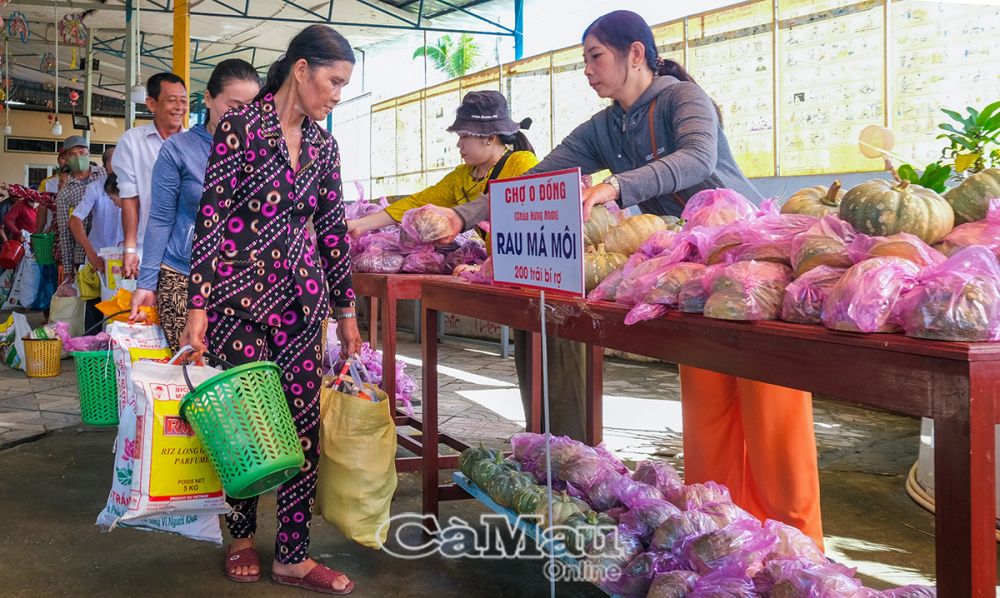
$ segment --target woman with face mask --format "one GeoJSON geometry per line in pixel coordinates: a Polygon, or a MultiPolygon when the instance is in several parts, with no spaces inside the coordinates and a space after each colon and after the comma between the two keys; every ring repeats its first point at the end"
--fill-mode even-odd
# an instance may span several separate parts
{"type": "MultiPolygon", "coordinates": [[[[726,186],[757,202],[761,198],[739,168],[727,143],[717,106],[678,63],[658,57],[653,34],[643,19],[633,12],[620,10],[604,15],[589,26],[583,36],[585,75],[597,95],[615,102],[579,126],[530,173],[578,167],[586,174],[608,169],[614,174],[601,183],[586,189],[583,196],[585,219],[593,205],[614,202],[623,207],[636,206],[645,213],[679,216],[687,199],[700,190],[726,186]]],[[[763,520],[769,517],[799,528],[823,547],[817,460],[811,394],[680,365],[686,483],[713,481],[728,485],[735,502],[763,520]]],[[[482,199],[455,208],[455,229],[480,222],[487,216],[488,204],[482,199]]]]}
{"type": "Polygon", "coordinates": [[[407,211],[429,204],[450,208],[470,201],[482,195],[491,180],[509,178],[519,176],[537,164],[538,160],[528,139],[518,130],[530,128],[531,119],[524,119],[519,124],[511,120],[506,97],[495,91],[468,92],[457,111],[456,120],[447,130],[458,135],[457,146],[463,163],[433,186],[393,203],[383,211],[348,222],[349,233],[354,239],[366,232],[398,223],[407,211]]]}
{"type": "Polygon", "coordinates": [[[140,318],[139,307],[157,305],[160,324],[171,347],[176,351],[180,346],[180,337],[187,320],[187,278],[190,273],[191,248],[196,215],[201,201],[206,169],[212,148],[212,138],[224,114],[250,103],[260,90],[260,79],[252,65],[241,59],[229,59],[221,62],[214,68],[208,81],[204,100],[207,112],[207,122],[169,137],[160,150],[152,172],[152,201],[146,232],[143,258],[137,282],[137,290],[133,296],[130,322],[140,318]]]}
{"type": "MultiPolygon", "coordinates": [[[[196,359],[207,350],[231,363],[240,364],[264,360],[274,361],[282,371],[283,389],[307,460],[299,473],[277,489],[278,524],[271,578],[278,583],[333,594],[348,594],[355,586],[345,575],[318,563],[309,557],[309,538],[319,456],[319,400],[321,381],[321,327],[332,310],[343,357],[357,353],[362,345],[355,314],[341,180],[339,151],[336,141],[316,123],[327,118],[352,76],[355,58],[348,41],[327,25],[312,25],[292,38],[286,54],[269,68],[265,86],[254,101],[223,116],[212,139],[203,194],[195,220],[188,291],[188,322],[180,343],[194,346],[196,359]],[[316,232],[315,242],[306,229],[311,218],[316,232]]],[[[233,582],[257,582],[261,568],[255,546],[257,498],[229,501],[234,510],[226,519],[233,541],[228,550],[224,571],[233,582]]]]}

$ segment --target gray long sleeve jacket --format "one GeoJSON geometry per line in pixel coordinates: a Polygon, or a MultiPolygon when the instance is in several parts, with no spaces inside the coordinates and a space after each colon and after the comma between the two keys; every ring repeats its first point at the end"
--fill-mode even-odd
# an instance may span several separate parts
{"type": "MultiPolygon", "coordinates": [[[[574,130],[527,175],[577,167],[585,174],[608,169],[617,176],[621,189],[620,205],[625,208],[636,204],[643,213],[679,216],[687,199],[701,190],[723,187],[735,190],[759,204],[761,197],[738,167],[723,132],[712,100],[698,85],[668,76],[656,76],[651,85],[627,112],[616,102],[574,130]],[[650,130],[649,110],[655,109],[653,116],[654,135],[650,130]],[[655,158],[652,146],[654,137],[657,145],[655,158]]],[[[455,208],[469,229],[488,217],[488,200],[485,196],[455,208]]]]}

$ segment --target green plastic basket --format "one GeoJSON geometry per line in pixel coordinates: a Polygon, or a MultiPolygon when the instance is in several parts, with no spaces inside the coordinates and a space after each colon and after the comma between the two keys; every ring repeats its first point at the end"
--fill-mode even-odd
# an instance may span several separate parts
{"type": "Polygon", "coordinates": [[[296,475],[306,460],[281,384],[281,370],[274,362],[255,362],[234,367],[205,381],[192,390],[181,402],[180,414],[188,421],[203,444],[228,496],[239,499],[250,498],[273,490],[296,475]]]}
{"type": "Polygon", "coordinates": [[[36,233],[30,235],[31,246],[34,259],[40,265],[50,265],[56,263],[54,251],[55,233],[36,233]]]}
{"type": "Polygon", "coordinates": [[[96,426],[110,426],[119,424],[117,387],[114,362],[110,351],[90,351],[86,352],[74,352],[73,355],[76,366],[77,382],[80,400],[80,410],[83,423],[96,426]]]}

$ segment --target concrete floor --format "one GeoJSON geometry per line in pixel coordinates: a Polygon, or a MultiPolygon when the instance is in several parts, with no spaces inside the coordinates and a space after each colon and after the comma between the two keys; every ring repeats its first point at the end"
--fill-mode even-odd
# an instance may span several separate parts
{"type": "MultiPolygon", "coordinates": [[[[63,361],[63,375],[49,380],[26,380],[20,372],[0,371],[0,449],[0,515],[0,595],[5,596],[210,596],[306,595],[264,580],[256,584],[235,585],[222,576],[222,549],[178,537],[126,529],[103,534],[92,524],[107,497],[112,468],[114,431],[89,429],[79,424],[72,401],[75,378],[71,361],[63,361]]],[[[880,588],[909,583],[933,583],[934,556],[933,517],[906,496],[903,479],[917,455],[919,421],[859,408],[847,404],[817,399],[814,406],[820,457],[824,523],[828,553],[839,562],[856,567],[867,585],[880,588]]],[[[430,557],[418,560],[403,560],[353,544],[319,517],[313,524],[313,555],[345,571],[357,582],[356,596],[548,596],[542,561],[430,557]]],[[[494,348],[450,341],[441,348],[442,428],[462,439],[501,446],[522,426],[512,359],[500,359],[494,348]]],[[[642,365],[614,360],[607,363],[605,396],[606,443],[626,460],[655,456],[679,464],[681,436],[676,368],[666,365],[642,365]]],[[[420,511],[419,478],[404,473],[393,506],[394,514],[420,511]]],[[[272,555],[274,497],[262,498],[259,534],[262,560],[266,565],[272,555]]],[[[472,500],[444,504],[442,517],[458,517],[477,527],[484,508],[472,500]]],[[[586,584],[558,584],[558,596],[602,596],[601,592],[586,584]]],[[[398,352],[419,381],[419,347],[404,343],[398,352]]]]}

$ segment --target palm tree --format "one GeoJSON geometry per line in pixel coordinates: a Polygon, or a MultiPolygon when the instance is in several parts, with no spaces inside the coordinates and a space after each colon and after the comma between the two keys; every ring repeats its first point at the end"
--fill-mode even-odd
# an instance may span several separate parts
{"type": "Polygon", "coordinates": [[[413,58],[425,56],[430,60],[436,69],[446,74],[451,79],[462,77],[475,68],[475,63],[480,54],[480,49],[474,38],[467,34],[462,34],[456,42],[450,35],[445,35],[438,39],[434,45],[426,45],[418,48],[414,51],[413,58]]]}

